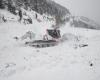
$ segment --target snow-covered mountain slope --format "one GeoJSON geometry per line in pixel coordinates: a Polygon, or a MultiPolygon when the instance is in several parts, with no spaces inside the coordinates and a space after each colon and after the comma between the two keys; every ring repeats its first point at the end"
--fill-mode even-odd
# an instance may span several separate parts
{"type": "MultiPolygon", "coordinates": [[[[46,31],[47,29],[51,29],[53,23],[49,21],[42,19],[43,15],[42,17],[39,13],[39,20],[38,20],[34,17],[35,16],[29,13],[32,13],[28,11],[24,9],[23,9],[32,19],[33,23],[31,24],[23,24],[23,22],[18,22],[18,20],[16,21],[19,17],[13,15],[7,11],[4,10],[0,11],[1,16],[2,18],[2,15],[8,19],[8,21],[6,22],[1,22],[0,25],[0,80],[99,80],[100,78],[100,54],[100,48],[99,50],[100,44],[100,32],[99,30],[83,28],[78,28],[70,26],[70,22],[67,23],[60,28],[59,29],[61,32],[61,40],[60,40],[58,45],[53,47],[40,48],[36,48],[28,46],[24,44],[26,41],[30,41],[30,39],[27,39],[23,40],[22,37],[28,32],[32,32],[34,38],[33,39],[37,40],[41,40],[46,33],[47,35],[46,31]],[[15,20],[11,20],[10,21],[8,17],[15,19],[15,20]],[[41,22],[38,21],[41,20],[41,22]]],[[[46,15],[44,14],[44,16],[48,16],[46,15]]]]}
{"type": "Polygon", "coordinates": [[[19,18],[17,15],[14,15],[6,10],[4,10],[0,9],[0,18],[2,23],[3,21],[3,16],[5,19],[6,20],[9,22],[9,21],[13,22],[17,22],[19,18]]]}
{"type": "Polygon", "coordinates": [[[71,16],[71,21],[72,19],[71,24],[72,26],[82,28],[93,29],[100,30],[100,25],[98,24],[94,21],[86,17],[82,16],[73,16],[72,18],[71,16]]]}
{"type": "Polygon", "coordinates": [[[64,7],[59,4],[54,2],[55,1],[49,0],[8,0],[4,1],[6,0],[1,0],[0,4],[0,6],[1,4],[0,9],[6,9],[10,12],[15,15],[17,15],[17,12],[15,11],[19,11],[19,12],[23,10],[21,9],[25,9],[27,11],[34,11],[39,14],[42,15],[48,15],[48,19],[49,17],[50,15],[54,20],[55,18],[56,22],[55,26],[58,26],[68,21],[66,20],[69,20],[69,15],[71,15],[71,14],[68,9],[64,7]]]}
{"type": "MultiPolygon", "coordinates": [[[[62,5],[65,3],[57,4],[61,1],[58,1],[58,3],[56,0],[52,1],[52,0],[29,0],[29,1],[27,0],[23,1],[25,0],[20,1],[22,0],[6,0],[8,1],[3,0],[1,1],[2,3],[1,5],[5,7],[4,9],[5,9],[12,13],[18,17],[18,11],[20,11],[21,9],[23,16],[22,14],[23,18],[32,19],[36,17],[35,14],[39,14],[36,16],[40,16],[38,18],[41,16],[41,19],[37,19],[39,20],[37,21],[41,21],[42,18],[42,22],[43,20],[43,18],[47,18],[49,21],[52,20],[54,24],[52,25],[54,28],[58,28],[60,27],[67,22],[71,21],[69,20],[73,21],[71,23],[72,27],[74,25],[76,27],[78,27],[90,29],[98,29],[96,30],[100,29],[100,25],[98,24],[94,21],[88,18],[83,16],[73,15],[70,13],[69,9],[65,8],[67,7],[62,7],[66,5],[62,5]],[[55,1],[57,2],[53,2],[55,1]]],[[[8,16],[7,18],[9,18],[8,16]]]]}
{"type": "Polygon", "coordinates": [[[91,1],[89,0],[82,0],[84,1],[76,0],[77,1],[73,0],[68,1],[70,0],[61,0],[63,1],[59,0],[52,0],[60,4],[61,5],[62,5],[70,10],[71,14],[71,15],[70,19],[74,21],[72,22],[75,27],[93,29],[98,29],[96,30],[100,29],[100,24],[99,20],[100,22],[99,17],[100,17],[99,14],[99,10],[98,12],[99,6],[98,8],[99,3],[98,5],[98,0],[94,1],[96,0],[91,1]],[[90,3],[92,4],[89,4],[90,3]]]}
{"type": "Polygon", "coordinates": [[[100,65],[100,54],[99,56],[100,48],[99,50],[100,44],[99,46],[100,42],[100,32],[99,30],[95,30],[78,28],[71,27],[69,26],[71,25],[67,24],[61,28],[61,35],[66,34],[66,40],[58,45],[58,46],[46,48],[37,48],[26,46],[24,45],[23,41],[14,39],[16,36],[20,38],[20,37],[28,31],[30,31],[34,32],[37,36],[38,40],[40,38],[41,40],[41,34],[43,35],[46,28],[47,28],[51,25],[44,22],[40,23],[36,20],[35,19],[33,24],[26,25],[16,22],[9,22],[0,24],[0,68],[0,80],[34,80],[32,79],[37,80],[61,80],[99,80],[100,78],[100,71],[99,73],[100,67],[99,69],[100,65]]]}
{"type": "Polygon", "coordinates": [[[100,24],[100,17],[99,13],[100,15],[99,6],[100,1],[98,0],[91,0],[93,1],[89,0],[53,0],[56,2],[65,7],[69,9],[72,15],[73,14],[75,16],[84,16],[89,18],[90,19],[91,19],[100,24]]]}

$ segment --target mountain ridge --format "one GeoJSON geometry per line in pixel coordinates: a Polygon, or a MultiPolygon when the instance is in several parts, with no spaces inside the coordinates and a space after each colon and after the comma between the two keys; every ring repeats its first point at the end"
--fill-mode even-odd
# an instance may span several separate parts
{"type": "Polygon", "coordinates": [[[55,20],[54,28],[58,28],[62,26],[64,24],[68,22],[69,22],[71,26],[85,28],[89,29],[93,29],[100,30],[100,25],[98,24],[94,21],[86,17],[82,16],[73,16],[70,12],[70,10],[53,1],[51,0],[0,0],[0,7],[1,9],[5,9],[5,8],[9,11],[15,15],[17,14],[16,11],[17,10],[21,10],[21,8],[25,9],[26,11],[30,10],[34,11],[39,14],[41,15],[45,15],[43,14],[50,16],[52,16],[55,20]]]}

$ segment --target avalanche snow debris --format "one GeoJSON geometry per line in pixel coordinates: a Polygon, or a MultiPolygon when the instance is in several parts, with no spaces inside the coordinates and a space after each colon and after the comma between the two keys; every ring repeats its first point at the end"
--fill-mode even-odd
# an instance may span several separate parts
{"type": "MultiPolygon", "coordinates": [[[[35,49],[37,48],[23,46],[23,45],[26,41],[19,39],[20,37],[21,39],[24,34],[24,39],[28,37],[28,38],[32,38],[38,40],[39,40],[43,39],[43,35],[47,34],[46,31],[48,29],[52,29],[51,26],[56,24],[54,24],[54,22],[44,21],[43,17],[45,16],[46,18],[51,19],[53,18],[54,20],[55,21],[54,16],[51,16],[46,13],[42,15],[38,13],[41,13],[41,7],[39,7],[43,5],[45,6],[49,5],[49,7],[43,7],[43,12],[47,11],[48,13],[57,15],[56,18],[57,19],[61,18],[60,22],[61,21],[64,20],[62,16],[66,16],[66,11],[67,10],[54,2],[50,2],[47,0],[39,0],[38,11],[36,10],[29,10],[33,5],[31,5],[36,3],[33,2],[38,0],[36,0],[17,0],[16,5],[17,3],[17,9],[19,5],[20,6],[22,11],[26,13],[27,15],[26,17],[25,15],[23,20],[28,16],[32,18],[33,23],[31,24],[24,25],[23,23],[19,23],[18,21],[19,17],[15,15],[12,14],[5,9],[6,10],[0,10],[0,20],[3,24],[0,24],[0,80],[27,80],[42,80],[40,79],[46,80],[50,79],[51,80],[66,80],[64,79],[73,80],[99,80],[100,70],[100,31],[95,30],[100,28],[95,27],[93,22],[93,26],[92,29],[94,29],[94,30],[88,29],[90,30],[71,27],[70,22],[68,22],[69,25],[66,24],[60,29],[61,33],[61,39],[60,44],[54,47],[45,48],[41,48],[35,49]],[[30,4],[31,7],[29,9],[26,5],[23,9],[22,7],[24,7],[23,1],[25,1],[25,4],[27,4],[27,1],[32,2],[32,4],[30,4]],[[2,17],[4,17],[8,21],[5,23],[2,22],[2,17]],[[49,4],[44,5],[45,1],[46,1],[48,1],[49,4]],[[52,4],[56,4],[54,10],[52,4]],[[56,13],[59,9],[61,11],[57,14],[56,13]],[[36,14],[38,15],[37,19],[36,21],[36,17],[35,13],[36,14]],[[59,15],[59,13],[61,13],[64,15],[59,15]],[[90,71],[90,67],[91,65],[92,69],[90,71]],[[44,2],[41,3],[41,1],[44,1],[44,2]],[[77,48],[78,49],[73,49],[73,48],[77,48]],[[51,11],[53,10],[54,12],[51,11]],[[85,47],[87,48],[82,48],[85,47]]],[[[90,25],[88,22],[92,22],[86,18],[80,17],[77,19],[82,21],[85,22],[90,25]]],[[[8,8],[12,11],[14,9],[10,8],[8,8]]],[[[69,15],[66,17],[71,18],[69,15]]],[[[78,25],[78,27],[82,27],[82,26],[78,25]]],[[[8,5],[8,0],[6,2],[8,5]]],[[[9,0],[10,1],[15,1],[13,0],[9,0]]],[[[89,28],[84,26],[83,27],[87,28],[89,28]]],[[[70,14],[68,11],[67,13],[70,14]]],[[[82,25],[84,24],[79,24],[82,25]]]]}

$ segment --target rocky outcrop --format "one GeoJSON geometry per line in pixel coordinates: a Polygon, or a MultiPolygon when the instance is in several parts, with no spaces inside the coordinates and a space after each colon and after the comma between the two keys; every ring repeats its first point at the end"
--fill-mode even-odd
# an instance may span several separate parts
{"type": "Polygon", "coordinates": [[[74,16],[72,17],[71,26],[72,26],[80,28],[93,29],[100,30],[100,25],[96,23],[94,23],[96,22],[86,17],[82,16],[74,16]]]}

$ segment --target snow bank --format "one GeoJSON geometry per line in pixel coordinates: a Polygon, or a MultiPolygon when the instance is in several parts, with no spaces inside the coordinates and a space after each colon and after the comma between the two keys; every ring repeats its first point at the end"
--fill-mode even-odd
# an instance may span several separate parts
{"type": "Polygon", "coordinates": [[[24,35],[27,31],[31,31],[35,33],[36,35],[35,39],[42,39],[43,35],[46,34],[46,29],[51,28],[51,23],[49,24],[45,22],[43,22],[39,23],[37,20],[33,20],[33,24],[24,25],[23,23],[15,22],[9,22],[0,24],[0,80],[99,80],[100,78],[100,54],[100,32],[96,30],[84,29],[76,28],[72,27],[71,28],[69,24],[67,24],[61,28],[60,27],[61,33],[61,35],[67,34],[64,36],[67,38],[65,42],[62,42],[57,46],[46,48],[37,48],[26,46],[25,46],[21,40],[15,40],[14,37],[19,37],[19,38],[24,35]],[[81,43],[82,45],[87,44],[87,46],[84,46],[80,47],[81,43]],[[79,40],[75,40],[78,38],[79,38],[79,40]]]}

